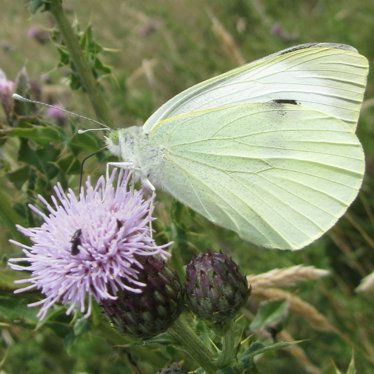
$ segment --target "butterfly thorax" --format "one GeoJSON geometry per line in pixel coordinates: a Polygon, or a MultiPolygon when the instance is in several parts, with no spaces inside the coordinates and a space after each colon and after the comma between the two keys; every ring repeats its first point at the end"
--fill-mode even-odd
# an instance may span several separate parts
{"type": "Polygon", "coordinates": [[[160,165],[162,161],[163,157],[162,149],[153,145],[149,142],[148,135],[144,134],[142,127],[134,126],[127,128],[114,130],[106,140],[109,151],[125,162],[127,169],[132,169],[140,173],[140,179],[149,179],[153,183],[158,184],[160,165]]]}

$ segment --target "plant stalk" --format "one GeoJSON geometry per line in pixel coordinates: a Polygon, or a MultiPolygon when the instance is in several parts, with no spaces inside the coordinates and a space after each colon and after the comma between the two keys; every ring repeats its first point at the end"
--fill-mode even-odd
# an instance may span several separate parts
{"type": "Polygon", "coordinates": [[[82,52],[79,42],[69,22],[64,13],[61,0],[50,0],[50,11],[54,17],[61,33],[71,58],[80,77],[84,88],[87,93],[93,108],[98,119],[110,127],[113,123],[105,100],[94,76],[91,68],[82,52]]]}
{"type": "Polygon", "coordinates": [[[222,338],[222,349],[218,359],[217,360],[216,364],[219,368],[228,366],[230,364],[234,357],[236,348],[235,343],[235,332],[231,325],[226,330],[223,337],[222,338]]]}
{"type": "Polygon", "coordinates": [[[182,315],[168,330],[168,332],[177,342],[193,360],[197,362],[207,373],[212,374],[216,373],[217,369],[213,362],[213,357],[212,353],[200,339],[195,333],[190,326],[185,320],[182,315]]]}

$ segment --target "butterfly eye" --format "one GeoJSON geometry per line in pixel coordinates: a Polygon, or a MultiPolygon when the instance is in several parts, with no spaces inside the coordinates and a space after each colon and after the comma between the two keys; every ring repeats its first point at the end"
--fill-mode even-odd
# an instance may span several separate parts
{"type": "Polygon", "coordinates": [[[119,134],[117,130],[115,130],[110,133],[110,138],[111,142],[115,145],[119,145],[119,134]]]}

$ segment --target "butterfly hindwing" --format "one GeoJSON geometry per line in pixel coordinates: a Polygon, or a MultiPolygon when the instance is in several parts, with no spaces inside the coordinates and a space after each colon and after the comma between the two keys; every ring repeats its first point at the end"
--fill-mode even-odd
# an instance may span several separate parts
{"type": "Polygon", "coordinates": [[[320,236],[334,224],[355,198],[361,185],[364,171],[364,157],[361,145],[349,124],[326,114],[289,103],[240,104],[192,112],[175,116],[160,122],[150,133],[150,142],[164,150],[163,162],[160,167],[160,179],[154,182],[179,200],[220,226],[236,231],[242,238],[264,247],[298,249],[308,244],[320,236]]]}

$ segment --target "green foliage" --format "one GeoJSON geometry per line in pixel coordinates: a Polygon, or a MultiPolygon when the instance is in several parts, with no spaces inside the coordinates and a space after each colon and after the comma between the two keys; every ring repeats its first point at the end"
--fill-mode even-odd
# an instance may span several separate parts
{"type": "Polygon", "coordinates": [[[258,311],[255,317],[252,321],[249,328],[253,331],[262,330],[269,328],[274,329],[278,331],[282,330],[281,326],[282,326],[286,319],[288,315],[288,311],[289,305],[288,301],[282,300],[277,300],[273,301],[269,301],[261,303],[259,307],[258,311]]]}
{"type": "Polygon", "coordinates": [[[0,315],[1,319],[10,321],[13,320],[17,320],[19,325],[21,321],[22,324],[32,326],[37,323],[36,313],[35,309],[31,309],[26,305],[30,300],[23,298],[16,298],[12,295],[0,297],[0,315]]]}
{"type": "Polygon", "coordinates": [[[260,342],[254,342],[242,353],[239,359],[240,361],[239,368],[241,373],[254,373],[258,372],[255,364],[254,359],[257,355],[259,355],[274,351],[279,349],[283,349],[298,342],[280,342],[268,345],[266,345],[260,342]]]}
{"type": "MultiPolygon", "coordinates": [[[[3,162],[4,176],[20,194],[17,200],[9,199],[7,192],[11,194],[11,190],[0,192],[0,219],[7,227],[13,238],[22,239],[15,229],[15,223],[34,225],[34,219],[27,210],[24,202],[34,202],[38,194],[46,196],[51,195],[53,185],[59,182],[66,187],[69,179],[78,180],[77,176],[81,173],[80,169],[82,154],[97,152],[103,145],[92,133],[86,133],[79,136],[79,141],[75,135],[77,129],[73,124],[69,127],[47,122],[40,117],[35,105],[17,101],[13,108],[13,112],[9,117],[8,122],[0,131],[0,135],[3,142],[3,151],[5,156],[3,162]]],[[[24,67],[17,76],[15,87],[18,94],[28,97],[33,94],[29,77],[24,67]]],[[[98,158],[102,157],[99,151],[98,158]]]]}
{"type": "MultiPolygon", "coordinates": [[[[355,361],[354,356],[352,353],[352,357],[348,367],[346,371],[345,370],[345,374],[356,374],[357,372],[355,366],[355,361]]],[[[335,368],[335,374],[342,374],[342,370],[341,372],[334,364],[335,368]]]]}
{"type": "MultiPolygon", "coordinates": [[[[104,49],[93,37],[92,26],[88,25],[84,31],[81,31],[78,23],[75,23],[74,28],[74,32],[77,37],[84,56],[89,65],[92,70],[93,74],[96,79],[99,79],[111,73],[111,69],[109,65],[105,65],[98,56],[104,49]]],[[[69,81],[71,89],[76,90],[83,89],[81,78],[70,56],[68,49],[63,41],[60,30],[55,28],[52,33],[52,38],[59,54],[59,60],[58,67],[69,66],[69,81]]]]}
{"type": "Polygon", "coordinates": [[[48,11],[50,6],[50,1],[48,0],[30,0],[28,6],[29,10],[31,14],[36,14],[34,13],[48,11]]]}

